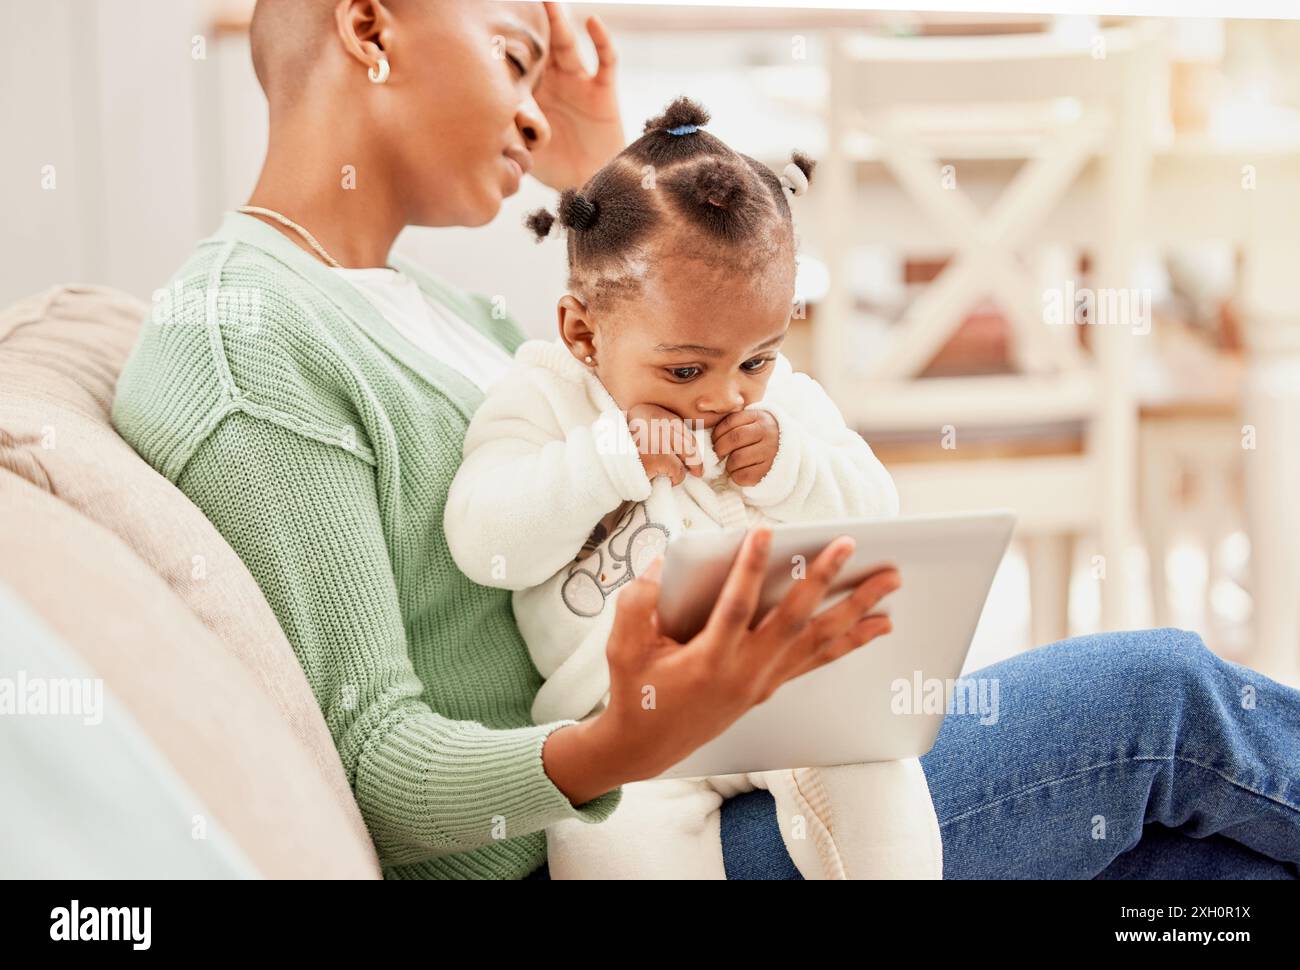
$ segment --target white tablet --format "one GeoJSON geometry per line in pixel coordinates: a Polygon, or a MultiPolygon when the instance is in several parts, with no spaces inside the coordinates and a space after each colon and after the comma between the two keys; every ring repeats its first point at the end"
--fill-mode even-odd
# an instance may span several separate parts
{"type": "MultiPolygon", "coordinates": [[[[997,510],[953,515],[924,515],[773,526],[768,573],[763,583],[758,616],[774,605],[824,546],[841,534],[855,538],[856,549],[824,602],[824,609],[843,598],[868,574],[887,564],[897,567],[902,587],[881,601],[880,609],[891,615],[893,630],[843,657],[783,685],[767,701],[749,710],[723,733],[662,774],[666,778],[879,761],[921,756],[932,747],[955,689],[968,716],[996,717],[989,707],[990,690],[954,682],[960,674],[994,576],[1009,541],[1015,521],[1014,512],[997,510]]],[[[744,530],[684,533],[670,542],[665,557],[659,605],[662,629],[677,640],[686,641],[703,627],[742,542],[744,530]]]]}

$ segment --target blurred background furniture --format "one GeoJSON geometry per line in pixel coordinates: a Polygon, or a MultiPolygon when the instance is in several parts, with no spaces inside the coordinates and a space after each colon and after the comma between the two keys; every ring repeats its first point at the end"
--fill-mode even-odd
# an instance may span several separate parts
{"type": "Polygon", "coordinates": [[[1153,623],[1160,626],[1173,625],[1176,612],[1172,600],[1179,598],[1200,617],[1199,627],[1214,626],[1213,637],[1237,652],[1244,649],[1242,624],[1249,611],[1248,543],[1244,535],[1244,454],[1240,416],[1243,364],[1239,355],[1218,353],[1170,322],[1160,330],[1166,338],[1159,354],[1144,358],[1143,395],[1139,402],[1139,516],[1149,565],[1153,623]],[[1198,550],[1194,561],[1203,563],[1204,577],[1198,602],[1171,581],[1170,557],[1184,556],[1188,542],[1198,550]]]}
{"type": "Polygon", "coordinates": [[[1135,410],[1131,382],[1133,320],[1105,320],[1089,332],[1092,354],[1083,352],[1066,277],[1044,264],[1041,247],[1023,256],[1024,242],[1062,198],[1089,159],[1102,162],[1094,279],[1077,281],[1080,291],[1135,293],[1132,251],[1149,160],[1149,46],[1138,27],[1105,30],[1095,40],[1104,53],[1046,34],[968,37],[887,38],[837,35],[829,39],[828,148],[821,164],[822,238],[830,283],[813,341],[816,374],[892,469],[908,512],[952,511],[976,504],[1016,508],[1029,560],[1032,639],[1042,643],[1065,637],[1074,534],[1090,530],[1098,535],[1102,628],[1122,626],[1130,583],[1127,552],[1133,527],[1135,410]],[[852,137],[874,142],[870,150],[951,253],[936,276],[869,347],[849,347],[847,325],[855,313],[848,260],[860,226],[881,227],[874,211],[859,201],[852,137]],[[985,300],[1005,334],[1003,360],[979,361],[963,374],[958,360],[940,376],[925,373],[972,319],[969,314],[985,300]],[[1001,195],[983,211],[962,188],[966,162],[1020,162],[1001,195]],[[1059,293],[1058,326],[1045,321],[1044,294],[1059,293]],[[912,446],[907,452],[891,446],[891,437],[912,446]],[[968,433],[981,446],[965,448],[968,433]]]}

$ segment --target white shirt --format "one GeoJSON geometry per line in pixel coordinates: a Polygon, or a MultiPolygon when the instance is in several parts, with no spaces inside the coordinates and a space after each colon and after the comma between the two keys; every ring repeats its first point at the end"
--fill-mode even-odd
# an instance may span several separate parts
{"type": "Polygon", "coordinates": [[[334,268],[335,272],[353,284],[401,335],[431,356],[453,368],[484,390],[507,372],[513,360],[503,348],[442,305],[426,297],[414,280],[391,268],[368,268],[334,268]]]}

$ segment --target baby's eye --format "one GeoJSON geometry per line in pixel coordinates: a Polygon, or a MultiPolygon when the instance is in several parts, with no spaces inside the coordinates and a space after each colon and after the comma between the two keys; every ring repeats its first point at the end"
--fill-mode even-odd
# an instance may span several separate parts
{"type": "Polygon", "coordinates": [[[669,368],[668,371],[673,378],[680,381],[688,381],[699,375],[700,368],[691,366],[693,367],[685,367],[669,368]]]}
{"type": "Polygon", "coordinates": [[[519,58],[512,54],[507,54],[506,58],[518,71],[521,77],[527,73],[527,68],[519,58]]]}
{"type": "Polygon", "coordinates": [[[746,361],[740,366],[748,373],[755,373],[760,371],[770,362],[771,358],[766,357],[756,358],[746,361]]]}

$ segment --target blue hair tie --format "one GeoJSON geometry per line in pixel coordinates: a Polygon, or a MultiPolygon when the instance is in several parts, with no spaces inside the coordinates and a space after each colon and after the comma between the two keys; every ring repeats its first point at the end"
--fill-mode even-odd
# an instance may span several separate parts
{"type": "Polygon", "coordinates": [[[685,124],[677,127],[666,129],[669,134],[676,136],[680,136],[696,132],[699,126],[692,124],[685,124]]]}

